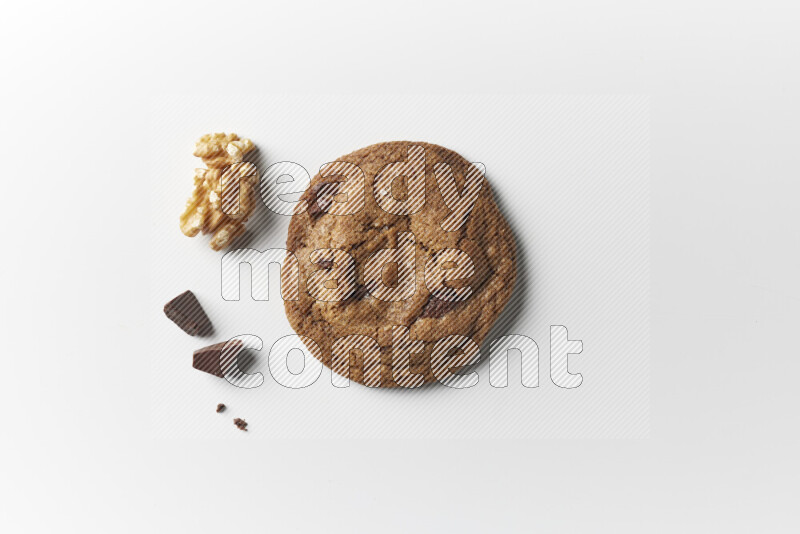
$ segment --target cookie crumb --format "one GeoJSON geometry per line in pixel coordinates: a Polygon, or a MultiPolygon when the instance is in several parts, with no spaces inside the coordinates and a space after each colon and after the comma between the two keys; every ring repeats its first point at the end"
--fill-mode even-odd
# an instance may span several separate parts
{"type": "Polygon", "coordinates": [[[240,430],[247,431],[247,427],[248,423],[244,420],[240,418],[235,418],[233,421],[234,423],[240,430]]]}
{"type": "Polygon", "coordinates": [[[225,404],[219,403],[216,408],[216,412],[219,413],[223,412],[226,408],[225,404]]]}

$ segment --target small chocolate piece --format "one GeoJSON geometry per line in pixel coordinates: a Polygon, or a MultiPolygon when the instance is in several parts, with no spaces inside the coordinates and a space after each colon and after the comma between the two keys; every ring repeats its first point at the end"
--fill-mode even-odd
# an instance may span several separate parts
{"type": "Polygon", "coordinates": [[[347,300],[360,301],[366,299],[369,295],[368,288],[364,285],[360,284],[356,284],[355,290],[353,292],[348,298],[347,300]]]}
{"type": "Polygon", "coordinates": [[[223,404],[221,403],[217,405],[216,412],[219,413],[223,412],[226,408],[227,407],[223,404]]]}
{"type": "Polygon", "coordinates": [[[216,344],[196,350],[193,354],[193,366],[194,368],[219,377],[224,377],[226,373],[236,365],[237,357],[244,345],[240,339],[216,344]]]}
{"type": "Polygon", "coordinates": [[[235,418],[233,421],[234,423],[237,427],[238,428],[243,431],[247,431],[247,427],[248,423],[244,420],[239,418],[235,418]]]}
{"type": "Polygon", "coordinates": [[[428,301],[425,305],[419,318],[440,318],[454,309],[461,302],[457,301],[450,301],[437,299],[431,295],[428,301]]]}
{"type": "Polygon", "coordinates": [[[213,329],[210,320],[200,305],[194,294],[190,291],[186,291],[168,302],[164,307],[164,312],[168,318],[176,324],[189,335],[194,336],[198,335],[203,336],[209,335],[213,329]]]}
{"type": "Polygon", "coordinates": [[[340,187],[340,182],[329,182],[314,185],[310,189],[310,196],[309,205],[307,212],[313,222],[315,222],[322,216],[326,214],[328,209],[330,208],[331,198],[336,195],[340,187]],[[322,192],[331,195],[325,198],[325,204],[324,209],[320,204],[319,193],[322,192]]]}

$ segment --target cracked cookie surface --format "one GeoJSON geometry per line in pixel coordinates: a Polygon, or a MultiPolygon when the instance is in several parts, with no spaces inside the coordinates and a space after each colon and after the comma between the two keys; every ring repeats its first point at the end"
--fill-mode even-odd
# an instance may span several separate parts
{"type": "MultiPolygon", "coordinates": [[[[488,181],[484,179],[472,210],[462,225],[454,231],[444,231],[442,223],[451,213],[437,182],[436,167],[445,163],[449,165],[459,192],[463,192],[470,163],[452,150],[428,143],[400,141],[371,145],[335,160],[359,166],[364,176],[364,206],[354,214],[338,215],[330,212],[331,199],[340,202],[336,188],[343,177],[329,173],[317,174],[301,198],[304,208],[291,216],[286,249],[295,255],[299,264],[299,301],[285,301],[286,314],[296,333],[314,340],[320,350],[309,349],[328,367],[332,367],[332,346],[337,339],[354,334],[366,335],[376,340],[380,348],[380,387],[398,386],[392,375],[392,326],[407,326],[412,341],[422,340],[425,350],[410,355],[410,373],[423,377],[419,383],[436,380],[431,368],[431,354],[436,341],[454,334],[468,336],[479,346],[511,296],[516,274],[515,244],[511,230],[495,203],[488,181]],[[386,166],[410,158],[412,146],[424,148],[425,202],[421,209],[409,215],[395,215],[380,208],[375,198],[375,179],[386,166]],[[382,249],[398,248],[399,238],[413,233],[415,265],[414,269],[415,285],[413,294],[402,300],[392,302],[378,299],[367,290],[364,268],[371,256],[382,249]],[[453,302],[434,298],[424,280],[427,261],[444,249],[458,249],[468,254],[474,266],[474,273],[462,282],[453,282],[452,286],[467,285],[473,290],[466,300],[453,302]],[[350,296],[341,301],[319,301],[310,296],[307,283],[314,272],[333,268],[331,258],[312,262],[311,253],[322,249],[341,249],[353,257],[355,268],[355,285],[346,292],[350,296]]],[[[354,350],[351,355],[350,379],[365,383],[362,354],[354,350]]],[[[408,196],[406,179],[401,177],[392,186],[392,194],[398,201],[408,196]]],[[[390,286],[397,283],[397,269],[388,268],[382,272],[383,282],[390,286]]]]}

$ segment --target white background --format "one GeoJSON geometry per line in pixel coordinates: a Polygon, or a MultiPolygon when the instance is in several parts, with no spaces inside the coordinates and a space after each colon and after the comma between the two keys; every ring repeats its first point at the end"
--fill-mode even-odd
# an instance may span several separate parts
{"type": "Polygon", "coordinates": [[[522,9],[502,2],[454,6],[428,1],[378,6],[374,3],[225,5],[221,3],[39,3],[6,7],[0,26],[5,201],[2,407],[4,412],[0,521],[9,532],[206,531],[254,529],[265,531],[461,531],[549,529],[563,531],[797,531],[797,362],[792,336],[800,318],[797,194],[799,128],[797,6],[789,2],[561,2],[522,9]],[[148,340],[149,190],[150,98],[163,92],[226,95],[275,92],[649,94],[651,98],[651,438],[640,440],[152,440],[148,340]]]}

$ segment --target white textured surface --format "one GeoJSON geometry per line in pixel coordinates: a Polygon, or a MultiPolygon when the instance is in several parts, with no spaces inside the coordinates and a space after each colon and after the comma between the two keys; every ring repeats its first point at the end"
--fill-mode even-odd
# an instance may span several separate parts
{"type": "MultiPolygon", "coordinates": [[[[4,366],[0,378],[4,422],[0,468],[0,529],[4,532],[363,532],[545,531],[562,532],[797,532],[798,375],[800,366],[791,341],[800,319],[800,237],[797,212],[800,126],[797,1],[682,0],[646,5],[638,1],[488,2],[477,4],[411,0],[381,8],[374,1],[310,2],[292,2],[224,4],[217,2],[16,2],[4,6],[0,34],[4,207],[3,304],[0,308],[4,366]],[[651,438],[638,440],[524,439],[490,440],[152,439],[149,339],[150,203],[152,97],[157,94],[258,95],[275,91],[313,93],[426,93],[649,94],[651,109],[651,438]]],[[[181,180],[191,162],[184,139],[174,139],[181,180]]],[[[238,129],[221,114],[202,127],[238,129]]],[[[331,155],[354,147],[333,135],[331,155]]],[[[220,431],[236,430],[220,419],[220,431]]]]}

